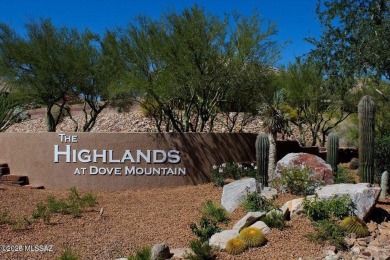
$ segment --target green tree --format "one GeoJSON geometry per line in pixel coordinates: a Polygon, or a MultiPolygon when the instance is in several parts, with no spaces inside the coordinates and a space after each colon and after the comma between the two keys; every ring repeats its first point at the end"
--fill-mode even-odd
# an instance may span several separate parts
{"type": "Polygon", "coordinates": [[[26,33],[24,37],[17,35],[15,31],[5,24],[0,24],[0,76],[17,87],[20,92],[33,101],[46,107],[47,126],[48,131],[55,132],[63,114],[70,114],[70,110],[66,105],[72,97],[82,97],[88,109],[84,109],[85,114],[84,131],[90,131],[98,115],[107,105],[97,101],[104,97],[106,89],[110,84],[109,80],[112,76],[102,64],[102,54],[98,36],[87,30],[82,32],[64,27],[58,29],[47,19],[42,19],[37,22],[33,20],[26,24],[26,33]]]}
{"type": "Polygon", "coordinates": [[[23,110],[21,109],[20,104],[22,103],[20,98],[17,93],[11,93],[10,91],[11,89],[5,84],[1,81],[0,82],[0,132],[3,132],[11,126],[17,119],[19,115],[23,110]]]}
{"type": "Polygon", "coordinates": [[[227,16],[222,20],[215,16],[206,15],[203,9],[195,6],[189,9],[185,9],[181,14],[170,13],[155,21],[145,17],[137,19],[137,23],[118,33],[118,47],[121,53],[122,62],[126,67],[129,90],[133,95],[133,100],[140,103],[142,107],[149,109],[156,122],[157,127],[161,132],[164,124],[166,131],[173,130],[179,132],[212,131],[214,119],[219,111],[236,106],[237,110],[251,110],[247,107],[243,107],[244,100],[255,99],[260,100],[253,93],[264,87],[264,84],[246,85],[246,90],[239,94],[247,93],[247,97],[239,97],[235,94],[245,82],[260,82],[261,78],[273,63],[279,52],[279,45],[271,38],[276,32],[275,26],[271,25],[264,31],[262,26],[263,22],[256,13],[252,18],[233,16],[234,24],[230,24],[227,16]]]}
{"type": "Polygon", "coordinates": [[[311,140],[310,146],[314,146],[319,143],[323,147],[326,141],[326,137],[330,132],[334,128],[348,117],[352,112],[346,101],[342,99],[338,92],[334,90],[332,83],[324,78],[319,67],[315,63],[297,61],[297,64],[291,64],[286,71],[281,71],[276,83],[283,87],[286,97],[284,103],[281,109],[286,115],[288,121],[297,127],[299,134],[298,140],[302,145],[306,145],[306,133],[310,132],[311,140]]]}
{"type": "Polygon", "coordinates": [[[387,0],[326,0],[324,1],[319,1],[317,7],[317,13],[324,28],[320,40],[310,39],[308,40],[316,46],[310,54],[311,57],[319,61],[323,70],[330,79],[340,83],[340,78],[356,78],[369,77],[377,79],[385,78],[390,80],[390,2],[387,0]]]}

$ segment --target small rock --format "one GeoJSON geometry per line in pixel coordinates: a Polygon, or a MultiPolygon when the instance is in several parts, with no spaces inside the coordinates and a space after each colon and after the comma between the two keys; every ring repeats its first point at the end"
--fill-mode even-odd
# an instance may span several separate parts
{"type": "Polygon", "coordinates": [[[173,260],[180,259],[184,259],[184,256],[188,254],[192,254],[193,253],[191,249],[189,248],[176,248],[178,249],[173,249],[169,252],[174,255],[172,257],[171,259],[173,260]]]}
{"type": "Polygon", "coordinates": [[[266,212],[248,212],[247,214],[234,225],[233,228],[235,230],[241,231],[242,229],[251,225],[259,220],[264,216],[266,215],[266,212]]]}
{"type": "Polygon", "coordinates": [[[157,244],[153,245],[151,252],[152,251],[151,259],[154,260],[165,259],[169,259],[171,256],[170,249],[169,251],[169,246],[165,243],[160,243],[162,244],[157,244]]]}
{"type": "Polygon", "coordinates": [[[217,233],[212,236],[209,241],[209,245],[212,246],[218,247],[222,250],[224,250],[226,246],[226,244],[230,239],[235,238],[238,236],[239,232],[238,230],[224,230],[224,231],[217,233]]]}
{"type": "Polygon", "coordinates": [[[271,199],[275,197],[276,195],[277,197],[277,190],[273,188],[269,187],[263,187],[261,190],[261,195],[268,199],[271,199]]]}
{"type": "Polygon", "coordinates": [[[250,227],[252,227],[260,229],[265,235],[271,233],[271,231],[269,227],[263,222],[261,221],[257,221],[257,222],[251,225],[250,227]]]}
{"type": "MultiPolygon", "coordinates": [[[[297,198],[299,199],[294,199],[289,201],[284,204],[285,207],[287,207],[290,213],[290,219],[296,219],[301,217],[304,215],[303,202],[303,198],[297,198]]],[[[311,198],[314,196],[307,196],[307,198],[311,198]]]]}

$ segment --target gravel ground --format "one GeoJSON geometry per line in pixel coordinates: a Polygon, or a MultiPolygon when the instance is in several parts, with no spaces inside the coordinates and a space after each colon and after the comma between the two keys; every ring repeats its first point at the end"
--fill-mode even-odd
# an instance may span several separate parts
{"type": "MultiPolygon", "coordinates": [[[[194,186],[145,190],[130,190],[115,192],[95,192],[98,198],[98,206],[86,212],[79,218],[75,218],[58,214],[53,217],[49,226],[41,222],[34,223],[25,230],[15,230],[11,225],[0,225],[1,245],[53,245],[53,252],[0,252],[0,259],[56,259],[67,246],[79,254],[82,259],[112,259],[129,255],[138,247],[150,246],[156,243],[167,242],[171,248],[180,248],[187,247],[190,241],[196,238],[192,233],[189,227],[190,222],[197,222],[200,218],[199,210],[202,203],[208,200],[220,201],[222,190],[209,184],[194,186]],[[104,208],[103,217],[99,216],[99,208],[104,208]]],[[[322,247],[307,240],[304,236],[313,229],[307,220],[300,221],[289,221],[287,229],[281,231],[274,229],[268,237],[269,243],[264,247],[249,250],[237,257],[233,257],[223,253],[219,255],[217,259],[297,259],[301,256],[305,259],[313,259],[322,255],[322,247]]],[[[0,185],[0,212],[6,211],[15,216],[30,216],[37,203],[44,200],[49,196],[60,198],[65,198],[69,191],[38,190],[0,185]]],[[[232,220],[228,228],[241,218],[245,213],[241,208],[230,214],[232,220]]],[[[277,203],[281,204],[295,196],[282,195],[278,198],[277,203]]]]}

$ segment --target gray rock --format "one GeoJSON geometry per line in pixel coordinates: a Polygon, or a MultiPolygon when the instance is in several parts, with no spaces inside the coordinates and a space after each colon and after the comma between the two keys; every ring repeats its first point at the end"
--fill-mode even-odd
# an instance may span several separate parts
{"type": "Polygon", "coordinates": [[[264,216],[266,215],[266,212],[249,212],[233,226],[233,230],[241,231],[242,229],[249,226],[253,224],[259,220],[264,216]]]}
{"type": "MultiPolygon", "coordinates": [[[[297,198],[299,199],[294,199],[286,202],[283,207],[286,207],[290,213],[290,219],[296,219],[301,217],[304,216],[303,202],[303,198],[297,198]]],[[[307,197],[311,197],[313,196],[309,196],[307,197]]]]}
{"type": "Polygon", "coordinates": [[[354,206],[353,213],[358,217],[362,219],[366,218],[369,214],[371,210],[375,205],[381,190],[379,187],[371,187],[371,185],[367,183],[360,183],[358,184],[338,184],[330,185],[316,189],[317,194],[320,199],[328,199],[334,196],[338,196],[349,195],[354,206]]]}
{"type": "Polygon", "coordinates": [[[212,236],[209,241],[209,245],[212,246],[219,248],[220,250],[224,250],[226,248],[226,244],[229,240],[237,237],[239,233],[239,231],[237,230],[224,230],[224,231],[217,233],[212,236]]]}
{"type": "Polygon", "coordinates": [[[238,180],[224,186],[221,200],[221,204],[228,212],[232,212],[242,203],[244,199],[247,194],[252,192],[256,192],[259,184],[254,178],[248,178],[246,179],[238,180]]]}
{"type": "Polygon", "coordinates": [[[256,222],[249,227],[252,227],[257,228],[261,230],[263,234],[266,234],[264,235],[271,233],[271,231],[269,227],[263,222],[262,221],[258,221],[256,222]]]}
{"type": "Polygon", "coordinates": [[[157,244],[153,245],[151,255],[151,259],[154,260],[167,259],[171,258],[171,254],[169,248],[169,246],[165,243],[160,243],[162,244],[157,244]]]}
{"type": "Polygon", "coordinates": [[[273,197],[277,196],[277,190],[273,188],[269,187],[263,187],[261,190],[261,195],[268,199],[272,199],[273,197]]]}

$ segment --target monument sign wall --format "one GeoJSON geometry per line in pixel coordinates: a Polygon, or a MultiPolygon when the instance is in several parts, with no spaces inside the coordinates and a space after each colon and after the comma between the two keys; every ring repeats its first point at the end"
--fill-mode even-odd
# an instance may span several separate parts
{"type": "Polygon", "coordinates": [[[246,134],[188,133],[184,134],[174,133],[1,133],[0,138],[0,162],[8,164],[12,174],[28,176],[31,185],[41,185],[49,189],[65,189],[75,186],[80,189],[101,190],[112,190],[166,187],[203,183],[208,181],[211,167],[216,164],[235,161],[242,162],[255,160],[255,134],[246,134]]]}

